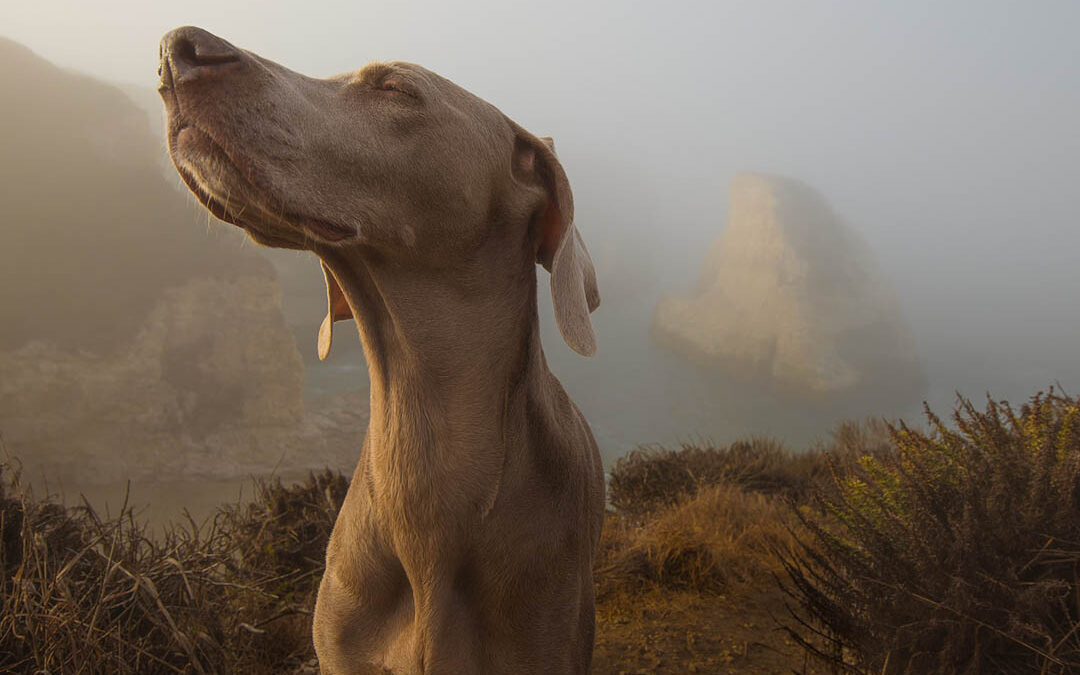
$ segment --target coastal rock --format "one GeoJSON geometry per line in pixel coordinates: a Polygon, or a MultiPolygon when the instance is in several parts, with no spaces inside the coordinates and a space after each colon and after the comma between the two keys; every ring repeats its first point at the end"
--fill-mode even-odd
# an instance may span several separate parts
{"type": "Polygon", "coordinates": [[[884,387],[907,391],[921,386],[922,377],[913,341],[895,295],[879,273],[873,255],[861,238],[838,218],[818,192],[801,182],[776,176],[748,173],[736,175],[730,186],[729,225],[710,250],[696,288],[691,294],[665,297],[657,304],[653,324],[653,336],[661,343],[693,359],[713,365],[726,372],[767,381],[783,389],[826,394],[884,387]]]}
{"type": "MultiPolygon", "coordinates": [[[[8,449],[33,468],[55,475],[78,471],[83,482],[92,474],[104,480],[144,472],[160,465],[160,455],[212,446],[215,437],[276,429],[279,434],[300,424],[305,416],[303,396],[304,371],[301,357],[281,315],[280,290],[263,279],[250,277],[236,280],[198,279],[165,292],[128,345],[107,355],[64,348],[39,341],[0,354],[0,426],[8,449]]],[[[224,459],[251,452],[219,446],[216,458],[224,459]]],[[[281,449],[264,450],[264,464],[272,465],[281,449]]]]}
{"type": "MultiPolygon", "coordinates": [[[[366,423],[366,392],[305,404],[305,368],[283,312],[281,283],[275,270],[235,227],[212,225],[194,201],[161,174],[161,139],[151,133],[146,116],[118,87],[56,67],[19,44],[0,38],[0,87],[7,97],[0,109],[0,200],[4,205],[0,234],[0,431],[4,453],[19,460],[31,479],[64,477],[76,485],[131,479],[243,476],[283,468],[349,466],[356,458],[366,423]]],[[[320,290],[313,304],[325,312],[320,290]]]]}

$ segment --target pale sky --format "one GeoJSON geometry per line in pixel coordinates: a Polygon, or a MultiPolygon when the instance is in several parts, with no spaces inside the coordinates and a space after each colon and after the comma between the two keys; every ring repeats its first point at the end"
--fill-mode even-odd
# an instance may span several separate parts
{"type": "Polygon", "coordinates": [[[904,304],[932,370],[963,359],[975,335],[988,360],[1023,370],[1034,383],[1079,375],[1080,295],[1080,0],[713,1],[709,2],[419,2],[398,0],[265,2],[225,0],[65,2],[6,0],[0,7],[0,31],[56,63],[120,82],[154,87],[158,39],[168,28],[193,23],[296,70],[317,76],[349,70],[373,59],[411,60],[436,70],[497,105],[535,133],[554,136],[575,187],[579,223],[587,240],[639,242],[674,282],[692,279],[703,251],[726,223],[726,185],[736,170],[756,170],[790,175],[814,185],[873,246],[904,304]]]}

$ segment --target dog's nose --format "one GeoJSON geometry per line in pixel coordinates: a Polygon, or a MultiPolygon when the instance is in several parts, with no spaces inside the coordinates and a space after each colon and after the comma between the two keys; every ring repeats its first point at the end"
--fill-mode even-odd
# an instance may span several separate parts
{"type": "Polygon", "coordinates": [[[240,61],[242,52],[224,40],[200,28],[190,26],[186,26],[169,31],[162,39],[159,50],[160,66],[159,71],[163,84],[167,86],[174,81],[181,81],[198,77],[217,71],[224,65],[240,61]]]}

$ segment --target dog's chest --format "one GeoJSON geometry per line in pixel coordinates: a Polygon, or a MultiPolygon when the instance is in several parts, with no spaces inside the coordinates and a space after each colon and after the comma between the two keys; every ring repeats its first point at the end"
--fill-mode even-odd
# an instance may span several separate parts
{"type": "Polygon", "coordinates": [[[430,539],[453,535],[459,542],[480,524],[493,507],[502,487],[505,458],[501,448],[482,448],[464,449],[435,443],[378,448],[367,454],[369,462],[367,479],[373,518],[384,531],[392,533],[398,538],[430,539]]]}

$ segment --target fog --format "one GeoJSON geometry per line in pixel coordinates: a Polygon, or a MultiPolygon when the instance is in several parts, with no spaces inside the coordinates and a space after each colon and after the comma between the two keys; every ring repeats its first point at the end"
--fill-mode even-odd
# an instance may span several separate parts
{"type": "MultiPolygon", "coordinates": [[[[589,363],[559,342],[548,308],[542,308],[545,345],[554,369],[589,416],[609,460],[637,443],[709,436],[725,441],[747,433],[769,433],[802,444],[845,415],[918,415],[918,399],[883,409],[790,406],[784,398],[709,385],[696,369],[650,344],[647,324],[658,296],[691,287],[709,246],[727,224],[727,185],[737,171],[760,171],[794,177],[815,187],[873,250],[907,317],[930,384],[924,396],[939,410],[950,405],[954,393],[1019,400],[1055,382],[1080,392],[1080,264],[1080,131],[1080,39],[1080,4],[1073,2],[827,2],[573,3],[455,2],[230,2],[191,0],[183,3],[108,2],[6,3],[0,9],[0,32],[59,65],[119,84],[143,105],[153,105],[158,38],[171,27],[192,23],[307,75],[324,76],[353,69],[373,59],[420,62],[491,102],[534,133],[553,136],[574,188],[578,225],[597,260],[618,271],[596,317],[600,355],[589,363]]],[[[302,348],[311,378],[341,376],[310,360],[316,323],[302,348]]],[[[286,311],[319,314],[317,286],[311,310],[286,287],[286,311]]],[[[287,278],[293,258],[275,258],[287,278]]]]}

